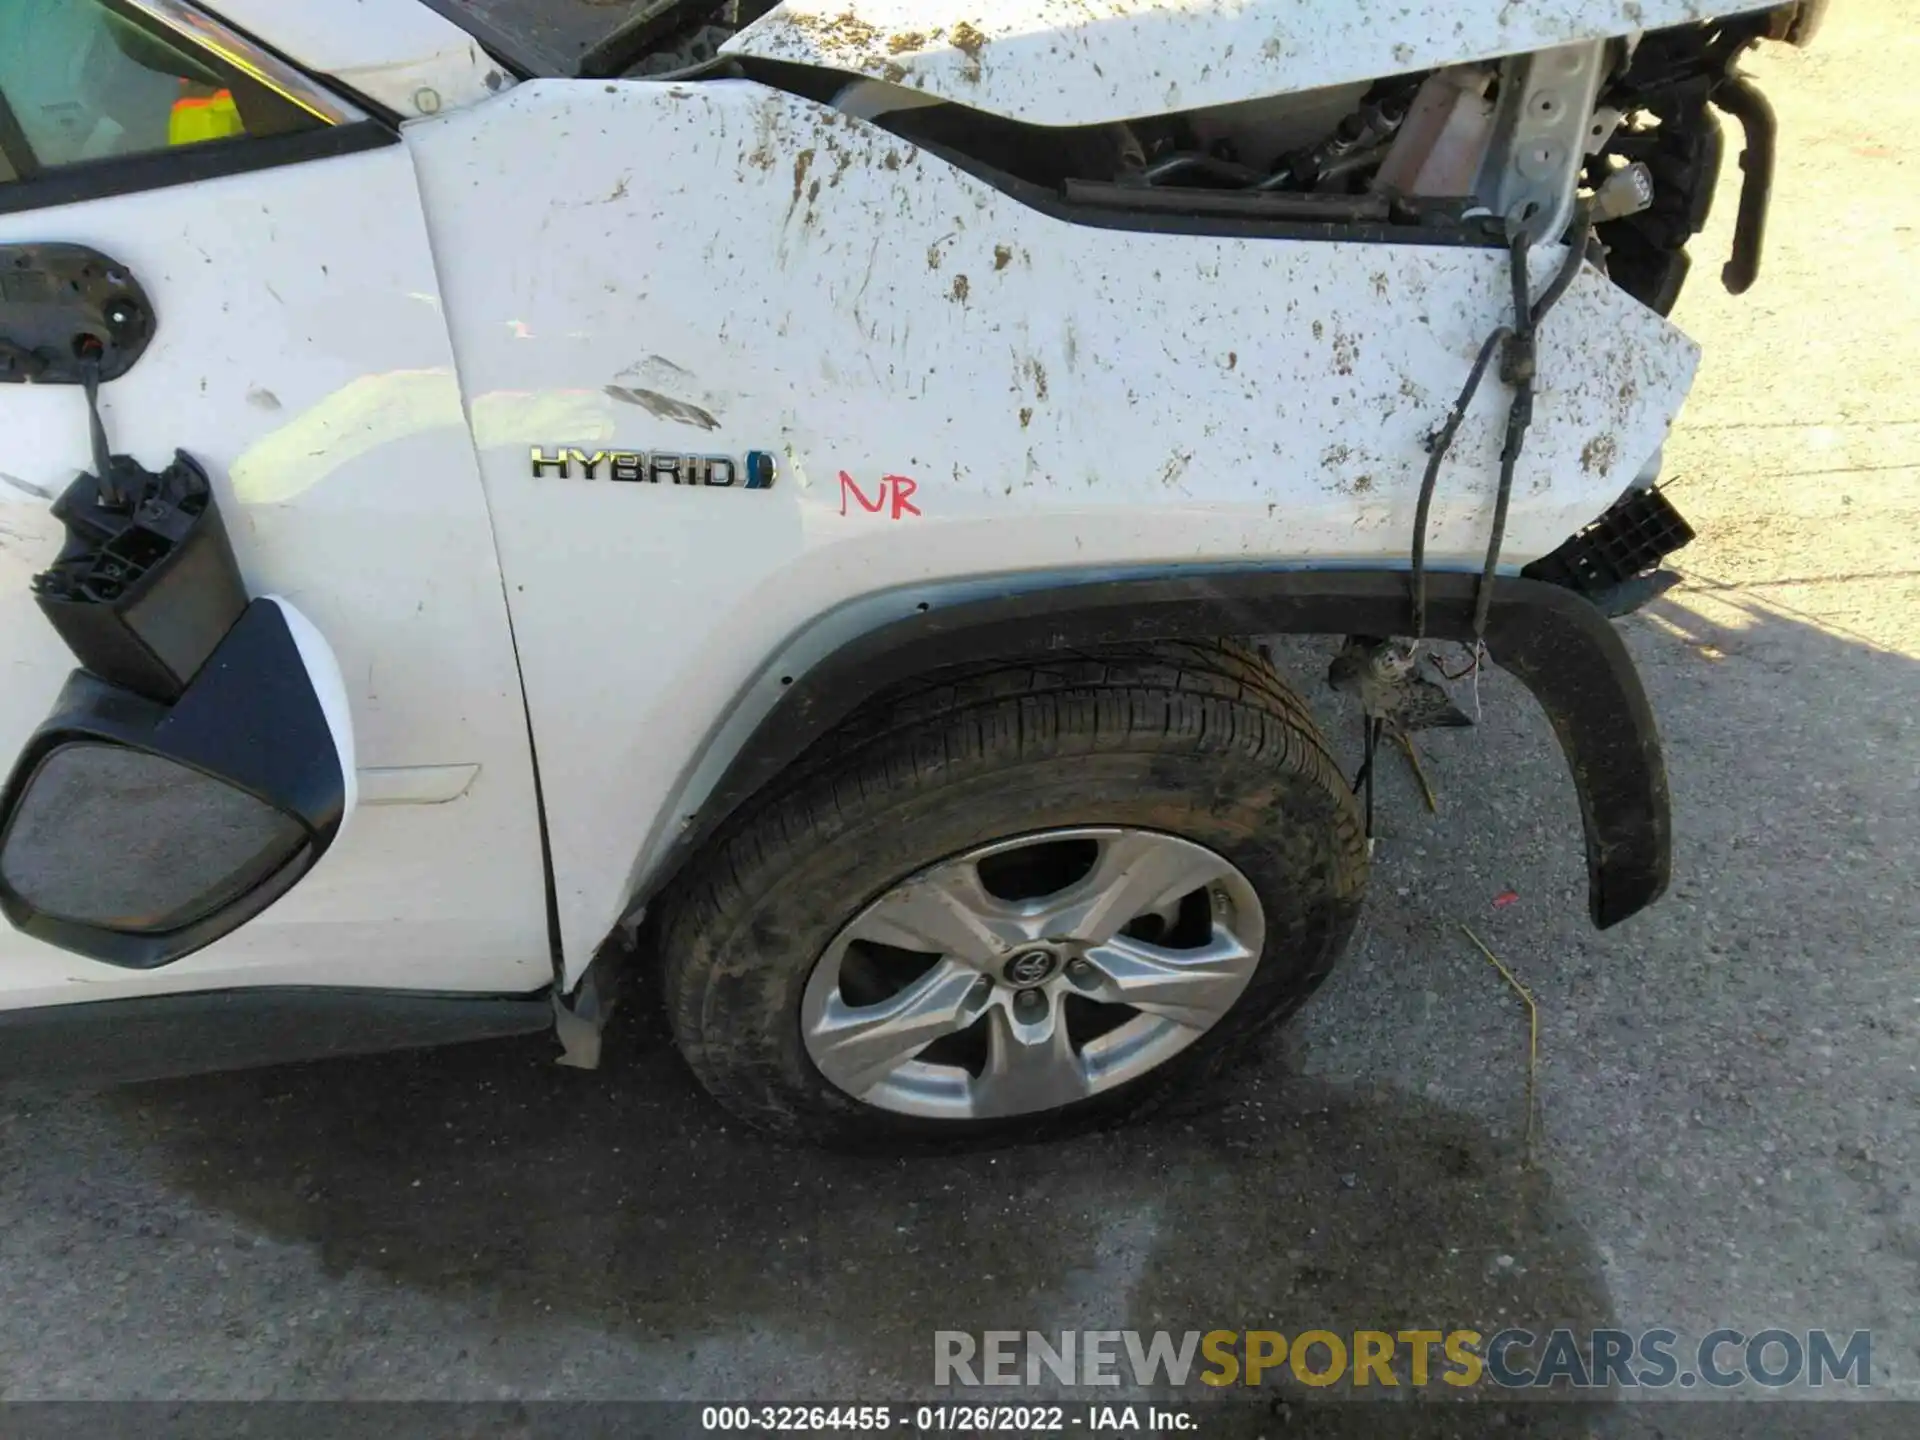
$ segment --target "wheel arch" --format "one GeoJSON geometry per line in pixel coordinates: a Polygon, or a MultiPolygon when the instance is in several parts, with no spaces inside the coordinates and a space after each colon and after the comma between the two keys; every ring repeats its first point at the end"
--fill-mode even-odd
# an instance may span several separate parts
{"type": "MultiPolygon", "coordinates": [[[[763,667],[712,733],[642,852],[632,885],[635,915],[666,890],[723,826],[811,746],[872,698],[917,676],[946,666],[1131,642],[1264,635],[1407,635],[1412,629],[1409,579],[1405,571],[1236,568],[1183,574],[1086,578],[1024,590],[1010,578],[869,598],[813,623],[763,667]]],[[[1518,577],[1498,580],[1486,637],[1491,658],[1525,684],[1552,723],[1574,781],[1585,831],[1590,916],[1599,929],[1616,925],[1659,899],[1670,877],[1671,821],[1662,749],[1650,704],[1625,645],[1600,611],[1570,590],[1518,577]]],[[[1468,641],[1477,577],[1441,572],[1428,577],[1429,636],[1468,641]]]]}

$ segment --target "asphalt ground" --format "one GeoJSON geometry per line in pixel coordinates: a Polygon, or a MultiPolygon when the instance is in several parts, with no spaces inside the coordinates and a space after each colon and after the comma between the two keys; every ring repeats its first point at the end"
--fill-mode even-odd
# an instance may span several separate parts
{"type": "MultiPolygon", "coordinates": [[[[1702,536],[1680,559],[1686,584],[1624,627],[1666,734],[1677,830],[1675,888],[1657,909],[1605,935],[1588,929],[1574,794],[1546,723],[1512,682],[1487,678],[1478,729],[1424,742],[1442,813],[1428,817],[1398,761],[1387,762],[1374,890],[1350,959],[1250,1074],[1185,1114],[1073,1144],[899,1163],[780,1148],[722,1120],[643,1018],[620,1027],[600,1074],[554,1069],[544,1041],[498,1043],[77,1094],[0,1096],[0,1398],[895,1398],[930,1393],[934,1330],[1622,1327],[1872,1330],[1873,1394],[1920,1399],[1920,1071],[1920,746],[1920,289],[1918,285],[1920,6],[1908,0],[1842,0],[1812,52],[1769,51],[1752,63],[1780,110],[1784,147],[1764,279],[1739,301],[1714,286],[1733,211],[1734,166],[1678,319],[1706,345],[1706,367],[1668,455],[1674,495],[1702,536]],[[1461,931],[1469,925],[1538,1003],[1536,1131],[1528,1140],[1528,1019],[1518,994],[1461,931]]],[[[1674,1430],[1622,1404],[1604,1413],[1551,1406],[1527,1419],[1525,1434],[1674,1430]]]]}

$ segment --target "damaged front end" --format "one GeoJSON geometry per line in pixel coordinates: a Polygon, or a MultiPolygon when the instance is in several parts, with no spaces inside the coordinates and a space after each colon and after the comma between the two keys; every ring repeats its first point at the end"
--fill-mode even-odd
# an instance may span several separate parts
{"type": "MultiPolygon", "coordinates": [[[[725,47],[754,73],[873,122],[1062,220],[1121,229],[1500,248],[1510,254],[1511,312],[1487,335],[1452,412],[1431,437],[1411,535],[1409,601],[1403,622],[1376,629],[1409,637],[1409,657],[1428,639],[1457,639],[1524,678],[1550,716],[1569,758],[1586,823],[1593,920],[1604,928],[1638,911],[1663,894],[1671,867],[1668,798],[1658,732],[1630,660],[1601,624],[1581,623],[1547,599],[1556,590],[1582,596],[1600,621],[1632,613],[1675,583],[1661,563],[1695,536],[1658,485],[1660,452],[1648,456],[1613,504],[1548,553],[1511,557],[1504,548],[1510,506],[1542,379],[1536,331],[1588,262],[1649,311],[1670,315],[1691,272],[1688,248],[1707,222],[1725,151],[1720,114],[1738,120],[1744,140],[1739,210],[1722,282],[1735,295],[1753,287],[1761,269],[1777,139],[1770,106],[1736,64],[1759,41],[1810,42],[1827,0],[1771,7],[1700,21],[1697,5],[1577,3],[1531,7],[1541,43],[1516,46],[1506,7],[1477,6],[1447,26],[1404,7],[1390,18],[1364,2],[1314,13],[1314,31],[1290,36],[1276,6],[1196,7],[1173,23],[1091,3],[1068,23],[1026,30],[1006,6],[998,29],[962,18],[887,16],[885,3],[830,17],[785,4],[725,47]],[[1435,487],[1451,446],[1490,373],[1509,391],[1484,563],[1469,594],[1460,574],[1429,578],[1426,557],[1435,487]],[[1531,250],[1565,246],[1557,272],[1538,284],[1531,250]]],[[[1365,779],[1371,831],[1373,750],[1382,722],[1369,711],[1365,779]]],[[[1582,455],[1611,454],[1619,441],[1604,433],[1582,455]]]]}
{"type": "MultiPolygon", "coordinates": [[[[968,9],[925,0],[791,0],[776,6],[734,4],[715,17],[742,27],[718,48],[735,71],[816,98],[910,140],[1049,213],[1078,223],[1177,232],[1538,249],[1579,236],[1588,258],[1620,289],[1659,315],[1670,315],[1691,272],[1690,242],[1705,228],[1723,162],[1722,113],[1739,121],[1744,137],[1739,214],[1722,281],[1738,295],[1758,280],[1776,152],[1772,110],[1736,64],[1759,41],[1811,42],[1829,0],[1805,0],[1702,19],[1699,0],[1556,0],[1531,6],[1385,7],[1358,0],[1323,6],[1268,0],[1141,12],[1116,0],[1091,0],[1064,16],[1039,0],[968,9]]],[[[1658,491],[1657,451],[1616,504],[1549,555],[1501,556],[1497,522],[1491,563],[1518,558],[1529,576],[1580,591],[1613,615],[1635,608],[1664,588],[1649,572],[1693,534],[1658,491]]],[[[1500,366],[1507,381],[1528,363],[1508,355],[1500,366]]]]}
{"type": "MultiPolygon", "coordinates": [[[[949,663],[967,615],[933,587],[995,591],[977,626],[978,654],[1040,653],[1113,635],[1336,634],[1467,644],[1526,679],[1565,745],[1587,821],[1595,920],[1611,925],[1657,897],[1668,873],[1668,800],[1651,710],[1609,620],[1659,592],[1661,562],[1692,535],[1658,487],[1660,449],[1690,389],[1699,351],[1669,320],[1722,167],[1721,114],[1746,129],[1746,186],[1729,284],[1757,276],[1771,168],[1771,124],[1735,64],[1756,41],[1807,39],[1818,7],[1787,4],[1702,20],[1700,0],[1394,0],[1206,0],[1150,8],[1120,1],[807,0],[650,5],[588,57],[587,73],[649,82],[590,86],[611,141],[584,143],[621,167],[606,215],[631,222],[619,259],[682,304],[631,308],[682,372],[728,376],[727,445],[782,445],[781,501],[807,518],[777,576],[821,611],[912,595],[897,666],[949,663]],[[912,521],[873,535],[863,483],[912,475],[912,521]],[[1128,576],[1126,594],[1094,590],[1099,576],[1128,576]],[[629,176],[635,136],[646,136],[648,163],[629,176]],[[718,175],[726,205],[701,203],[718,175]]],[[[787,751],[770,741],[763,761],[727,760],[742,778],[665,811],[698,815],[677,854],[775,774],[787,751]]],[[[768,670],[787,736],[821,665],[768,670]]],[[[590,389],[631,361],[588,336],[572,372],[590,389]]],[[[509,100],[520,123],[561,113],[562,97],[529,85],[509,100]]],[[[630,896],[647,874],[672,873],[663,842],[605,889],[630,896]]],[[[838,693],[855,698],[876,664],[865,650],[838,693]]],[[[532,167],[524,178],[542,204],[565,201],[532,167]]]]}
{"type": "Polygon", "coordinates": [[[1030,199],[1053,197],[1093,224],[1104,210],[1166,223],[1236,218],[1336,240],[1378,235],[1425,243],[1505,244],[1521,228],[1539,245],[1564,239],[1580,201],[1590,207],[1605,273],[1658,314],[1670,314],[1690,270],[1686,247],[1707,221],[1724,149],[1718,114],[1735,117],[1745,134],[1744,187],[1726,286],[1741,294],[1758,278],[1773,167],[1774,129],[1770,107],[1735,65],[1757,41],[1810,44],[1829,0],[1802,0],[1702,19],[1700,0],[1547,0],[1531,5],[1416,6],[1264,0],[1141,11],[1122,0],[1091,0],[1070,9],[1034,0],[975,7],[932,0],[653,0],[584,54],[579,73],[640,78],[749,76],[874,122],[1030,199]]]}

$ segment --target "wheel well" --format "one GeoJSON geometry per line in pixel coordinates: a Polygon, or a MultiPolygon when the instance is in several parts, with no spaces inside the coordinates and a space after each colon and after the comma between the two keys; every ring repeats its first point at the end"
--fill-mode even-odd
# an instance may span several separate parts
{"type": "MultiPolygon", "coordinates": [[[[1411,634],[1410,589],[1406,573],[1385,571],[1248,570],[1224,573],[1088,582],[1042,591],[929,604],[858,635],[797,674],[777,674],[777,699],[729,753],[711,755],[718,779],[683,816],[634,898],[643,906],[664,891],[734,815],[875,698],[956,665],[1025,659],[1131,643],[1257,635],[1411,634]]],[[[1569,762],[1585,822],[1592,918],[1602,929],[1633,915],[1664,893],[1670,866],[1670,815],[1661,747],[1650,708],[1627,651],[1601,612],[1573,592],[1522,578],[1498,581],[1486,638],[1492,658],[1522,681],[1546,710],[1569,762]]],[[[1442,573],[1428,577],[1428,634],[1434,638],[1471,639],[1476,577],[1442,573]]]]}

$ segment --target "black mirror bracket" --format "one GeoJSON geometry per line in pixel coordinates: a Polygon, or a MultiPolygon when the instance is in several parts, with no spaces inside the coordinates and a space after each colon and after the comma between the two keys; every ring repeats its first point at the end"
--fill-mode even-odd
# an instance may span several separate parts
{"type": "Polygon", "coordinates": [[[247,595],[205,470],[182,451],[157,475],[127,455],[112,455],[98,402],[99,386],[125,374],[147,349],[157,326],[153,306],[131,270],[105,254],[75,243],[0,244],[0,383],[81,385],[86,393],[92,473],[80,473],[52,508],[68,532],[59,558],[31,583],[37,602],[83,667],[103,680],[162,704],[175,700],[248,605],[247,595]]]}
{"type": "Polygon", "coordinates": [[[49,717],[29,740],[0,793],[0,915],[30,936],[91,959],[136,969],[168,964],[230,933],[283,895],[327,852],[353,804],[354,774],[350,715],[336,661],[319,632],[284,600],[249,600],[208,474],[182,450],[158,473],[111,449],[99,402],[100,386],[127,373],[154,337],[155,312],[132,272],[107,256],[75,244],[0,245],[0,384],[76,384],[86,392],[91,473],[80,473],[51,506],[66,539],[53,563],[30,582],[37,603],[79,662],[49,717]],[[204,879],[168,869],[183,850],[207,859],[191,836],[194,822],[206,825],[216,865],[204,879]],[[184,796],[177,820],[153,796],[168,790],[184,796]],[[96,884],[75,857],[97,853],[103,870],[96,884]]]}
{"type": "Polygon", "coordinates": [[[51,567],[31,581],[38,604],[83,667],[102,679],[162,704],[176,700],[247,606],[248,596],[206,472],[189,455],[177,451],[171,465],[156,475],[126,456],[111,456],[101,474],[80,474],[53,506],[53,515],[67,527],[67,541],[51,567]]]}

